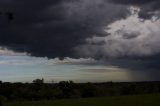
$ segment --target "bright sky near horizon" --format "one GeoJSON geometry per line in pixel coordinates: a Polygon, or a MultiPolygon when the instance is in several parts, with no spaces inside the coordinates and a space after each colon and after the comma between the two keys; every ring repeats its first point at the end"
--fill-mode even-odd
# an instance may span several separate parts
{"type": "MultiPolygon", "coordinates": [[[[119,81],[138,81],[155,80],[147,76],[147,71],[136,71],[124,69],[114,66],[103,64],[100,62],[96,61],[92,59],[77,59],[65,58],[64,60],[60,60],[57,58],[48,60],[47,58],[43,58],[33,57],[25,55],[13,55],[11,56],[4,55],[0,56],[0,80],[7,82],[33,82],[31,81],[37,78],[44,78],[46,82],[50,82],[54,81],[55,82],[72,80],[76,82],[96,82],[119,81]]],[[[149,71],[148,74],[150,73],[149,71]]]]}

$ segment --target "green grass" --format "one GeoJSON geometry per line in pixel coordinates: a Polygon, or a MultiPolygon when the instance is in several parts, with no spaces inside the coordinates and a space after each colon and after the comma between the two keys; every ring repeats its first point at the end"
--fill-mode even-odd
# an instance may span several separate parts
{"type": "Polygon", "coordinates": [[[4,106],[160,106],[160,94],[152,94],[148,95],[144,95],[130,96],[126,96],[112,97],[96,98],[77,99],[60,100],[52,101],[40,101],[24,102],[17,102],[5,103],[4,106]]]}

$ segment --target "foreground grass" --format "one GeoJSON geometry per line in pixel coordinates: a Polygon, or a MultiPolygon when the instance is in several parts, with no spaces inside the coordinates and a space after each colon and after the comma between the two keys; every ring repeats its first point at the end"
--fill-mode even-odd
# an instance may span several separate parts
{"type": "Polygon", "coordinates": [[[60,100],[52,101],[40,101],[24,102],[17,102],[7,103],[3,105],[6,106],[160,106],[160,94],[151,94],[149,95],[144,95],[130,96],[126,96],[112,97],[96,98],[77,99],[60,100]]]}

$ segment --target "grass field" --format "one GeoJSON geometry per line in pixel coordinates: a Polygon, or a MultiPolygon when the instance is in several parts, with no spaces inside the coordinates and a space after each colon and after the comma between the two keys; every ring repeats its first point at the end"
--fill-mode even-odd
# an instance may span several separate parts
{"type": "Polygon", "coordinates": [[[130,96],[126,96],[112,97],[96,98],[77,99],[60,100],[52,101],[41,101],[25,102],[17,102],[5,103],[4,106],[160,106],[160,94],[152,94],[148,95],[144,95],[130,96]]]}

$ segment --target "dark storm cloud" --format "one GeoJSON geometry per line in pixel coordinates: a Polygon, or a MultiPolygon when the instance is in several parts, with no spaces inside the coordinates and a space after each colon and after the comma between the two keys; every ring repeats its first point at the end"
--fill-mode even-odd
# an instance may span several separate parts
{"type": "Polygon", "coordinates": [[[141,12],[139,14],[140,19],[141,18],[148,19],[152,17],[153,15],[157,15],[158,17],[160,16],[159,12],[158,15],[157,12],[158,12],[160,11],[160,7],[159,4],[160,6],[160,1],[158,0],[109,0],[110,2],[118,4],[127,5],[132,5],[139,6],[141,8],[141,12]]]}
{"type": "MultiPolygon", "coordinates": [[[[107,63],[124,68],[139,70],[160,70],[159,60],[160,61],[159,49],[159,31],[159,27],[155,21],[155,23],[150,20],[152,16],[160,17],[160,0],[37,0],[0,0],[0,11],[2,11],[0,18],[0,46],[3,46],[15,51],[24,51],[29,53],[34,56],[45,56],[51,58],[58,57],[91,57],[104,60],[107,63]],[[113,34],[109,37],[109,41],[105,38],[110,34],[104,30],[110,24],[120,20],[122,21],[122,19],[126,20],[126,27],[122,25],[123,28],[119,31],[122,35],[121,39],[120,39],[113,34]],[[131,6],[136,6],[140,8],[140,12],[138,13],[138,17],[142,18],[151,24],[140,22],[135,20],[133,25],[130,18],[128,22],[127,19],[131,14],[129,8],[131,6]],[[15,20],[9,21],[4,14],[6,12],[12,12],[15,20]],[[147,39],[141,39],[143,40],[136,39],[140,36],[144,37],[147,33],[147,39]],[[109,55],[121,55],[117,58],[110,58],[109,55]],[[73,51],[73,47],[74,48],[78,49],[78,55],[73,51]],[[86,40],[90,44],[86,46],[86,40]],[[81,48],[82,44],[85,48],[81,48]],[[84,56],[85,52],[87,55],[84,56]]],[[[122,23],[117,23],[112,29],[113,29],[122,23]]],[[[155,79],[159,77],[154,75],[155,79]]]]}
{"type": "MultiPolygon", "coordinates": [[[[13,12],[14,16],[14,21],[8,21],[5,16],[1,15],[0,26],[0,45],[16,51],[25,51],[35,56],[46,56],[51,58],[58,57],[74,57],[75,53],[72,51],[74,47],[85,43],[87,38],[91,38],[94,36],[102,37],[107,35],[106,31],[104,31],[104,28],[114,21],[127,18],[130,13],[128,9],[129,6],[139,6],[141,9],[139,16],[145,19],[154,15],[159,10],[159,6],[160,2],[156,0],[53,0],[41,0],[37,1],[25,0],[0,0],[0,10],[3,12],[13,12]]],[[[124,35],[124,39],[133,39],[137,37],[137,31],[130,34],[126,33],[124,35]]],[[[93,42],[89,42],[93,45],[103,45],[104,41],[99,42],[95,41],[93,42]]],[[[97,48],[97,52],[99,53],[98,58],[102,56],[97,48]]],[[[92,57],[91,53],[88,57],[92,57]]],[[[81,50],[78,51],[81,52],[81,50]]]]}
{"type": "Polygon", "coordinates": [[[122,4],[126,5],[130,4],[131,5],[142,5],[150,3],[157,1],[158,0],[109,0],[110,2],[122,4]]]}
{"type": "Polygon", "coordinates": [[[35,56],[59,57],[73,56],[72,48],[79,44],[83,43],[86,38],[97,34],[100,36],[104,36],[105,33],[102,28],[113,21],[121,18],[125,18],[128,11],[125,6],[122,6],[118,4],[111,4],[103,0],[45,0],[40,0],[36,1],[30,0],[0,0],[0,9],[3,13],[8,11],[13,12],[15,18],[12,22],[8,22],[2,15],[0,22],[0,45],[4,46],[17,51],[26,51],[30,53],[35,56]]]}
{"type": "MultiPolygon", "coordinates": [[[[159,64],[160,58],[159,39],[159,27],[160,23],[159,19],[160,13],[160,7],[159,9],[160,2],[156,0],[109,0],[109,2],[113,4],[117,4],[125,6],[128,8],[127,6],[131,6],[133,8],[130,8],[131,12],[131,13],[127,18],[118,20],[108,25],[111,27],[105,30],[110,34],[103,37],[95,36],[88,39],[87,40],[87,44],[84,44],[77,47],[74,49],[79,51],[80,55],[95,57],[102,59],[107,63],[108,62],[113,65],[116,66],[129,69],[142,71],[147,70],[154,73],[154,72],[159,70],[160,69],[159,64]],[[97,44],[99,42],[103,42],[101,45],[97,44]]],[[[159,79],[157,78],[159,77],[154,75],[155,79],[159,79]]]]}

